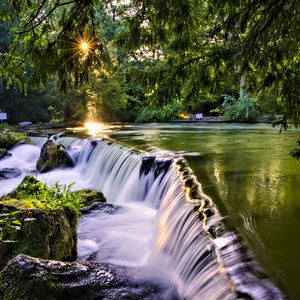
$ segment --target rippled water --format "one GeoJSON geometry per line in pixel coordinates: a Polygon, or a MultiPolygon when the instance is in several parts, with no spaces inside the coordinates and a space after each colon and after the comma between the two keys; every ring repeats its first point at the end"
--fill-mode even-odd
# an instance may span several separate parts
{"type": "MultiPolygon", "coordinates": [[[[300,265],[298,231],[300,223],[300,181],[299,164],[287,154],[293,148],[299,131],[292,131],[279,135],[277,130],[268,125],[215,124],[193,123],[173,123],[171,124],[160,124],[112,126],[101,127],[100,135],[108,135],[128,146],[149,151],[170,151],[185,156],[201,184],[204,192],[210,196],[217,205],[228,228],[239,234],[277,286],[281,287],[292,299],[300,299],[300,289],[297,278],[300,265]]],[[[92,216],[83,220],[79,229],[79,249],[83,260],[100,247],[105,250],[107,246],[117,251],[102,251],[103,258],[109,261],[124,264],[142,264],[149,259],[149,241],[153,240],[153,225],[157,207],[160,202],[152,199],[161,199],[165,189],[158,191],[165,186],[159,181],[146,176],[144,183],[139,170],[141,157],[116,145],[112,148],[107,144],[99,144],[96,150],[87,140],[73,139],[70,150],[73,157],[80,162],[74,169],[56,170],[37,177],[48,183],[56,182],[69,183],[76,180],[76,188],[96,187],[101,189],[108,198],[123,205],[125,209],[111,218],[92,216]],[[143,191],[148,186],[146,194],[138,192],[140,185],[143,191]],[[127,243],[123,243],[123,236],[125,227],[127,243]],[[142,196],[144,204],[136,202],[142,196]]],[[[191,255],[199,255],[214,264],[212,258],[214,254],[206,251],[205,245],[211,244],[210,241],[201,242],[187,257],[186,252],[179,254],[177,250],[191,249],[183,246],[185,239],[188,245],[196,234],[181,236],[183,231],[177,226],[188,226],[190,234],[194,225],[193,219],[180,223],[180,215],[185,216],[190,214],[186,207],[172,200],[183,197],[177,193],[182,189],[178,188],[166,196],[158,225],[162,224],[158,239],[157,249],[159,253],[163,253],[179,262],[173,267],[189,286],[180,293],[196,299],[197,293],[210,295],[215,292],[222,298],[222,288],[216,291],[216,284],[201,286],[190,274],[198,259],[190,259],[191,255]],[[164,231],[165,227],[172,230],[165,240],[164,231]],[[187,265],[190,269],[185,272],[187,265]],[[169,222],[166,227],[165,220],[169,222]]],[[[23,145],[12,150],[13,156],[1,162],[6,167],[20,167],[23,176],[35,171],[35,162],[39,154],[39,148],[31,145],[23,145]]],[[[18,178],[4,181],[0,188],[0,193],[10,191],[22,179],[18,178]]],[[[206,264],[201,260],[199,274],[205,278],[221,279],[213,274],[214,267],[209,267],[209,274],[205,273],[206,264]]],[[[230,243],[230,239],[217,238],[213,243],[213,248],[223,248],[224,240],[230,243]]],[[[235,256],[229,255],[224,247],[224,262],[234,265],[235,256]]],[[[243,273],[233,271],[231,276],[240,279],[243,273]]],[[[61,137],[59,141],[68,145],[71,139],[61,137]]],[[[40,147],[45,140],[38,138],[35,142],[40,147]]],[[[173,182],[172,186],[176,187],[181,186],[173,182]]],[[[200,234],[197,239],[202,239],[200,234]]]]}
{"type": "Polygon", "coordinates": [[[292,299],[300,299],[300,288],[298,274],[300,267],[300,242],[299,238],[300,218],[300,165],[289,156],[289,151],[294,147],[299,131],[293,130],[280,134],[268,124],[255,124],[251,125],[239,124],[172,123],[168,124],[129,125],[122,128],[110,129],[106,133],[115,139],[136,148],[152,151],[159,149],[175,151],[185,155],[202,186],[205,193],[212,197],[225,219],[227,226],[237,231],[252,250],[255,256],[274,281],[278,283],[292,299]]]}

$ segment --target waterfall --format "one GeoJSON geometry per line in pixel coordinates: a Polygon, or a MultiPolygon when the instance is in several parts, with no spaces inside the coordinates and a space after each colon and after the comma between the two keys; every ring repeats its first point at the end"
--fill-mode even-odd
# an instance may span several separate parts
{"type": "MultiPolygon", "coordinates": [[[[75,182],[74,188],[93,188],[101,190],[110,202],[121,208],[113,215],[94,212],[81,220],[78,231],[78,245],[79,259],[96,259],[124,265],[152,265],[168,271],[172,278],[176,278],[180,295],[185,299],[283,299],[281,292],[266,277],[244,248],[238,237],[227,229],[222,218],[212,200],[202,193],[201,186],[184,159],[171,153],[137,153],[112,142],[98,139],[82,139],[60,136],[57,140],[66,146],[76,163],[74,168],[54,170],[45,174],[37,174],[37,178],[49,184],[57,182],[64,183],[75,182]]],[[[36,154],[30,157],[31,162],[37,159],[36,154]]],[[[1,169],[7,160],[3,160],[0,164],[1,169]]],[[[36,148],[29,150],[36,153],[36,148]]],[[[14,153],[10,159],[14,160],[14,153]]]]}

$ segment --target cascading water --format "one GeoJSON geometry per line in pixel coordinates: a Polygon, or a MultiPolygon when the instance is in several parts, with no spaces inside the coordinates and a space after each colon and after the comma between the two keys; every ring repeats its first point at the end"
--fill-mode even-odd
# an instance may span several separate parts
{"type": "MultiPolygon", "coordinates": [[[[66,184],[75,182],[74,188],[93,188],[101,190],[110,202],[119,206],[115,213],[109,214],[95,211],[82,219],[78,231],[78,258],[83,260],[90,259],[110,262],[123,265],[140,266],[151,265],[160,270],[167,270],[169,276],[175,280],[180,294],[185,299],[283,299],[282,294],[268,279],[264,278],[255,263],[251,261],[234,234],[226,229],[221,217],[211,200],[203,194],[199,184],[184,160],[169,153],[138,154],[120,146],[107,141],[70,138],[72,137],[58,137],[58,141],[66,146],[76,163],[76,167],[67,169],[59,169],[43,174],[36,173],[35,165],[40,147],[24,144],[13,149],[11,157],[0,161],[0,168],[19,166],[22,170],[22,177],[6,180],[8,184],[1,186],[0,193],[4,194],[15,188],[27,173],[35,173],[37,178],[48,184],[59,182],[66,184]]],[[[41,146],[42,139],[35,138],[35,142],[41,146]]]]}

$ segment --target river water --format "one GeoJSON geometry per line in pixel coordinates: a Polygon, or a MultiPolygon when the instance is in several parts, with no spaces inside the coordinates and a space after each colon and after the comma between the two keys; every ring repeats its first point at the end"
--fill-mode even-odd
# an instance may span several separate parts
{"type": "Polygon", "coordinates": [[[270,277],[288,294],[291,299],[300,299],[299,271],[300,267],[300,241],[299,237],[300,219],[300,165],[289,156],[289,151],[294,147],[299,131],[293,130],[279,134],[277,128],[273,128],[268,124],[239,124],[173,123],[166,124],[130,125],[113,130],[108,130],[107,134],[119,141],[147,151],[162,149],[178,152],[185,156],[200,182],[205,193],[211,197],[224,217],[227,226],[237,232],[252,251],[255,257],[267,272],[270,277]]]}
{"type": "MultiPolygon", "coordinates": [[[[280,135],[269,125],[214,124],[196,123],[171,123],[167,124],[127,125],[107,125],[93,128],[93,135],[110,137],[126,147],[97,139],[88,139],[64,136],[58,137],[58,141],[66,146],[76,162],[75,168],[59,169],[43,174],[36,172],[35,166],[40,150],[46,138],[33,138],[36,145],[20,145],[11,150],[12,157],[0,161],[0,168],[17,167],[21,169],[22,176],[0,182],[0,194],[6,193],[15,188],[26,174],[32,174],[47,184],[58,182],[68,184],[75,181],[74,189],[95,188],[102,190],[109,202],[120,206],[120,210],[111,215],[95,212],[81,220],[78,231],[78,258],[105,261],[122,265],[147,267],[156,276],[168,277],[174,282],[180,295],[187,299],[233,299],[250,295],[255,299],[283,299],[277,285],[291,299],[300,299],[300,289],[297,278],[300,265],[300,243],[297,236],[300,225],[300,181],[299,164],[289,156],[289,151],[293,148],[299,131],[289,131],[280,135]],[[198,192],[193,194],[197,204],[188,204],[188,184],[192,183],[198,192]],[[185,157],[192,170],[182,169],[178,159],[185,157]],[[263,268],[263,273],[256,267],[255,260],[263,268]],[[249,249],[254,260],[249,260],[249,253],[243,249],[249,249]],[[140,154],[132,149],[146,151],[140,154]],[[273,284],[263,274],[272,279],[273,284]],[[202,189],[198,185],[197,181],[201,183],[202,189]]],[[[72,131],[82,131],[78,128],[72,131]]]]}

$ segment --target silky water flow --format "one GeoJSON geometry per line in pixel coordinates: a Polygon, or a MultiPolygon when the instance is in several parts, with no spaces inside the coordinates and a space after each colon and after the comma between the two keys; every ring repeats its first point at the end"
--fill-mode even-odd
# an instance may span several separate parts
{"type": "Polygon", "coordinates": [[[234,299],[238,298],[253,299],[283,299],[281,292],[263,273],[258,266],[251,258],[235,234],[227,229],[220,214],[212,201],[202,191],[199,183],[183,158],[170,153],[137,153],[113,142],[97,139],[80,139],[72,137],[57,136],[57,140],[66,147],[76,163],[74,168],[59,169],[43,174],[36,172],[35,165],[40,153],[40,148],[47,139],[42,137],[33,137],[36,145],[19,145],[11,150],[12,156],[0,161],[0,168],[19,168],[23,174],[19,177],[2,181],[0,193],[4,194],[9,192],[19,184],[24,176],[31,173],[48,185],[55,183],[68,184],[74,182],[73,189],[90,188],[101,190],[114,209],[113,213],[96,210],[81,219],[78,230],[78,260],[94,260],[129,266],[140,266],[148,276],[167,278],[174,283],[180,296],[184,299],[234,299]]]}

